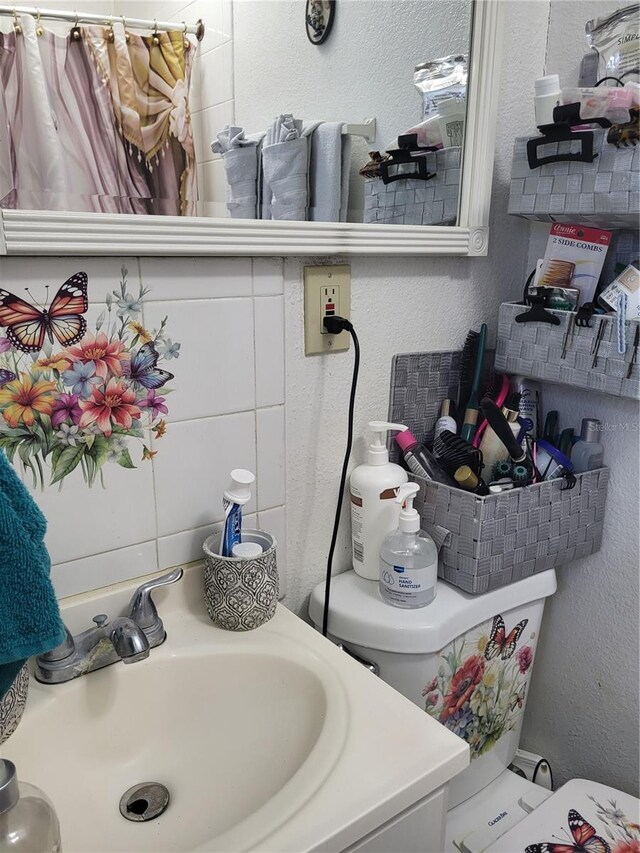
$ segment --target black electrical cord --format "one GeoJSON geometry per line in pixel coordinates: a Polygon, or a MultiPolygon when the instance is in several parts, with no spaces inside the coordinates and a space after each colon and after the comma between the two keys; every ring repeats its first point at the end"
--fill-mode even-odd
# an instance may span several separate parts
{"type": "Polygon", "coordinates": [[[344,457],[331,542],[327,560],[322,635],[326,637],[327,633],[333,558],[337,539],[344,492],[346,485],[347,470],[352,447],[353,435],[354,408],[360,360],[360,348],[358,338],[352,324],[347,320],[341,317],[329,317],[324,319],[324,326],[330,334],[337,334],[343,331],[349,331],[354,344],[354,361],[348,412],[348,420],[347,443],[344,457]]]}

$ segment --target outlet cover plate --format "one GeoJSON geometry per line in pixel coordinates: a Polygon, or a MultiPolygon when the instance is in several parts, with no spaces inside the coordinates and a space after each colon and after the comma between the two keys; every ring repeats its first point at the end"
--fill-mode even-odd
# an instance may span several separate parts
{"type": "Polygon", "coordinates": [[[304,266],[304,309],[305,355],[310,355],[345,351],[349,349],[351,337],[347,331],[336,335],[330,335],[322,332],[322,327],[326,297],[332,297],[336,314],[350,320],[350,265],[345,265],[304,266]]]}

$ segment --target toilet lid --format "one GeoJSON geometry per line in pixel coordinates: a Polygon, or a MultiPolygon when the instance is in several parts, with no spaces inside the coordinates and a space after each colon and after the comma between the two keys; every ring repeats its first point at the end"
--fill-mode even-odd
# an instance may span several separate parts
{"type": "MultiPolygon", "coordinates": [[[[416,609],[406,609],[393,606],[383,601],[379,594],[377,581],[366,580],[351,570],[332,578],[330,594],[330,611],[328,633],[336,639],[366,648],[401,653],[425,654],[438,652],[457,637],[497,614],[543,598],[555,593],[556,579],[554,570],[548,570],[481,595],[470,595],[440,579],[437,583],[436,597],[430,605],[416,609]]],[[[322,623],[325,586],[323,582],[313,590],[308,612],[315,625],[320,627],[322,623]]]]}
{"type": "Polygon", "coordinates": [[[582,779],[576,779],[568,782],[525,818],[491,845],[491,853],[574,853],[633,853],[640,849],[640,800],[608,786],[582,779]]]}

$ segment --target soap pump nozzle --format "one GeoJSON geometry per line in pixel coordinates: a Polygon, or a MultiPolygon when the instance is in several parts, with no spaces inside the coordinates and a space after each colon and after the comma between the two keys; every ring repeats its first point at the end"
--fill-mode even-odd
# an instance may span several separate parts
{"type": "Polygon", "coordinates": [[[373,421],[368,423],[368,429],[373,435],[373,441],[369,444],[368,453],[368,463],[371,465],[383,465],[389,462],[389,455],[385,440],[386,434],[389,430],[394,430],[402,432],[408,430],[407,426],[395,423],[378,421],[373,421]]]}
{"type": "Polygon", "coordinates": [[[413,502],[421,487],[416,483],[407,483],[399,487],[397,496],[395,501],[401,505],[399,517],[399,529],[401,532],[416,533],[420,531],[420,519],[418,511],[413,507],[413,502]]]}

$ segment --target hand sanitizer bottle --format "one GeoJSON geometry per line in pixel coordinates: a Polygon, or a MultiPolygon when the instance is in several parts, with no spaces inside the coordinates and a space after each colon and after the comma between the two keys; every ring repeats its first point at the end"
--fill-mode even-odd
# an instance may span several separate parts
{"type": "Polygon", "coordinates": [[[438,553],[434,542],[420,527],[419,513],[413,508],[413,501],[420,488],[417,483],[407,483],[399,488],[396,500],[401,506],[398,529],[385,538],[380,549],[380,565],[379,588],[380,594],[385,603],[404,608],[419,608],[430,604],[436,596],[438,553]]]}
{"type": "Polygon", "coordinates": [[[15,764],[6,759],[0,759],[0,851],[11,853],[60,853],[61,848],[59,824],[53,805],[44,792],[35,786],[17,779],[15,764]]]}

